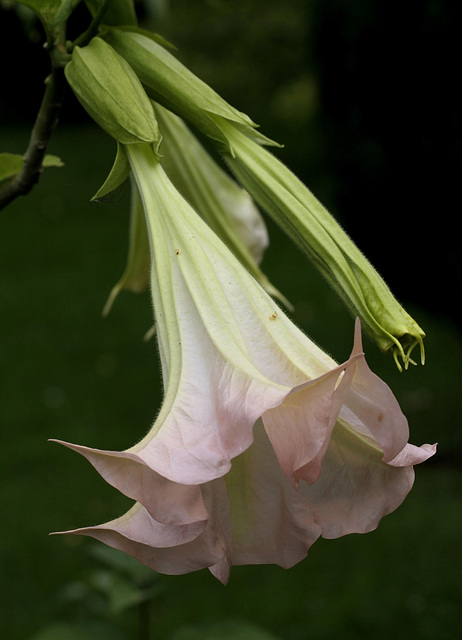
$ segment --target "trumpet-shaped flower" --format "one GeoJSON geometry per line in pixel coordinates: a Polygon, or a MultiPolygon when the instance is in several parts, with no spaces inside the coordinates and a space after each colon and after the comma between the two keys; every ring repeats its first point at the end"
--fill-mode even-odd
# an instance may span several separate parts
{"type": "Polygon", "coordinates": [[[366,532],[376,527],[381,517],[398,507],[413,484],[413,465],[434,454],[434,447],[409,445],[407,422],[388,386],[369,370],[362,350],[360,326],[357,321],[353,349],[349,358],[340,366],[314,344],[288,318],[174,188],[150,145],[130,145],[126,152],[143,201],[152,256],[151,286],[165,389],[163,405],[151,430],[138,444],[120,453],[63,443],[86,457],[106,481],[137,502],[125,516],[103,525],[75,530],[77,534],[90,535],[131,554],[161,573],[183,573],[207,566],[221,581],[226,582],[231,564],[275,563],[288,567],[300,561],[317,537],[333,538],[352,532],[366,532]]]}
{"type": "Polygon", "coordinates": [[[288,568],[303,559],[317,537],[333,538],[352,532],[366,532],[376,527],[380,518],[399,506],[413,484],[413,465],[433,455],[434,447],[409,445],[407,422],[388,386],[370,371],[363,356],[359,321],[351,356],[340,366],[313,344],[285,315],[173,187],[150,145],[130,145],[127,151],[145,211],[152,257],[151,285],[165,388],[165,398],[153,428],[141,442],[121,453],[62,443],[85,456],[109,483],[137,502],[126,515],[105,524],[66,532],[91,536],[126,552],[157,571],[174,575],[206,567],[224,583],[233,564],[276,563],[288,568]]]}

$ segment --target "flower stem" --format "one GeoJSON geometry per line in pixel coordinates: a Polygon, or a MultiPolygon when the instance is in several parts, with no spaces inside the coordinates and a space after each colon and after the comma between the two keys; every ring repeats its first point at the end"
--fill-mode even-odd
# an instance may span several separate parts
{"type": "Polygon", "coordinates": [[[24,161],[21,171],[2,186],[0,190],[0,211],[19,196],[28,194],[39,179],[43,169],[42,165],[52,133],[57,124],[66,86],[63,68],[52,63],[51,74],[45,79],[45,90],[41,105],[32,131],[27,149],[24,155],[24,161]]]}
{"type": "Polygon", "coordinates": [[[74,41],[72,45],[71,50],[76,46],[82,47],[89,43],[92,38],[98,34],[100,23],[101,23],[112,0],[103,0],[103,1],[96,12],[90,25],[88,29],[83,33],[74,41]]]}

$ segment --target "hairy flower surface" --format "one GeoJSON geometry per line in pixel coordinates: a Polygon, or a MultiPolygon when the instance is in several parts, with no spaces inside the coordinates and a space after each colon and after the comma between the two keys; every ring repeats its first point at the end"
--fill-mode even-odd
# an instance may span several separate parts
{"type": "Polygon", "coordinates": [[[268,233],[263,219],[250,195],[235,182],[215,161],[200,143],[181,118],[155,103],[155,111],[162,136],[161,153],[161,163],[171,181],[184,197],[228,247],[250,273],[263,287],[269,294],[283,302],[287,308],[291,308],[290,303],[271,283],[259,267],[269,243],[268,233]]]}
{"type": "Polygon", "coordinates": [[[388,386],[370,371],[364,358],[358,321],[351,356],[340,366],[311,342],[288,318],[174,188],[150,145],[130,145],[126,151],[144,205],[152,259],[151,286],[165,389],[163,405],[151,430],[137,445],[119,453],[63,443],[86,457],[106,481],[137,502],[126,515],[108,523],[71,532],[93,536],[134,556],[157,571],[176,574],[207,567],[223,582],[227,581],[231,564],[276,563],[288,568],[302,559],[318,536],[333,538],[352,532],[366,532],[376,527],[380,518],[399,506],[413,484],[413,465],[433,455],[435,448],[425,444],[420,448],[408,444],[408,424],[388,386]]]}

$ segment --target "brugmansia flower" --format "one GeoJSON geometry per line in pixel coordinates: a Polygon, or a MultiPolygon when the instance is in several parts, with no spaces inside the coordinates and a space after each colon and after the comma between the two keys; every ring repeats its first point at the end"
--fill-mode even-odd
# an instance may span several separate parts
{"type": "Polygon", "coordinates": [[[400,357],[406,368],[411,361],[411,353],[416,345],[420,346],[422,363],[424,359],[423,342],[424,332],[396,300],[381,277],[334,219],[309,190],[279,161],[261,146],[274,143],[257,131],[251,119],[227,103],[154,39],[140,33],[113,28],[104,36],[119,54],[126,59],[138,76],[146,91],[153,99],[186,119],[210,138],[224,155],[236,177],[261,206],[304,251],[345,302],[355,316],[359,316],[365,330],[383,351],[392,350],[397,365],[401,370],[400,357]]]}
{"type": "Polygon", "coordinates": [[[165,392],[163,403],[151,431],[137,444],[121,453],[62,443],[85,456],[106,481],[137,502],[127,514],[111,522],[68,532],[92,536],[132,555],[159,572],[178,574],[206,567],[224,583],[233,564],[276,563],[288,568],[301,560],[317,537],[333,538],[352,532],[366,532],[375,528],[382,517],[399,506],[413,484],[413,466],[434,454],[434,447],[409,445],[407,422],[388,386],[369,370],[362,351],[360,325],[357,321],[352,354],[339,366],[296,327],[174,188],[150,145],[136,144],[126,147],[130,165],[144,204],[152,259],[151,284],[165,392]]]}

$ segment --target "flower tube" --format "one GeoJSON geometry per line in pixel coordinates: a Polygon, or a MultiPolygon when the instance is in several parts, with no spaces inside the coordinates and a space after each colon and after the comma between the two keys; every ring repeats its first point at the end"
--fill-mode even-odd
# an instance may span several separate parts
{"type": "Polygon", "coordinates": [[[285,297],[274,287],[259,266],[269,242],[268,233],[263,219],[250,195],[235,182],[216,162],[200,143],[181,118],[155,103],[155,111],[162,136],[161,153],[161,163],[171,181],[184,197],[231,250],[244,266],[265,289],[268,293],[282,302],[288,309],[293,308],[285,297]]]}
{"type": "Polygon", "coordinates": [[[150,145],[127,146],[130,165],[140,193],[146,217],[152,259],[151,286],[165,391],[162,407],[149,433],[136,445],[122,452],[95,449],[67,443],[62,443],[85,456],[106,481],[137,502],[127,515],[109,523],[70,532],[92,536],[135,557],[157,571],[176,574],[207,567],[224,583],[233,564],[276,563],[288,568],[302,559],[318,536],[333,538],[352,532],[365,532],[374,529],[383,516],[399,507],[413,484],[413,466],[434,454],[435,446],[410,446],[408,424],[388,386],[370,371],[363,355],[360,325],[357,321],[352,354],[339,366],[297,328],[174,188],[150,145]]]}

